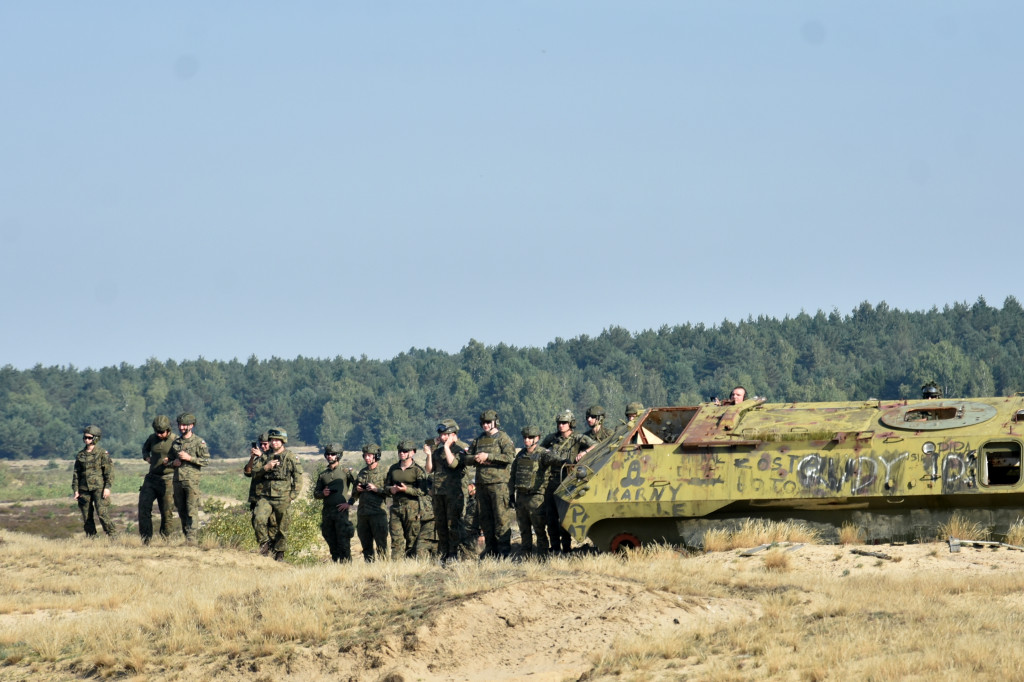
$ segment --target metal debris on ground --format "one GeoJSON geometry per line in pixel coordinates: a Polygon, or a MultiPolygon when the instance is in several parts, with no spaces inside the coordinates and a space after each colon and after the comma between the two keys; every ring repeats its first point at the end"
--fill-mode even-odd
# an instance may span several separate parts
{"type": "Polygon", "coordinates": [[[887,560],[893,561],[894,557],[884,553],[880,552],[867,551],[867,550],[852,549],[851,552],[858,555],[872,557],[887,560]]]}
{"type": "Polygon", "coordinates": [[[979,548],[986,547],[993,549],[1005,548],[1011,550],[1020,551],[1024,551],[1024,546],[1014,545],[1002,542],[977,540],[970,540],[960,539],[950,536],[948,540],[951,553],[959,552],[961,546],[971,546],[979,548]]]}

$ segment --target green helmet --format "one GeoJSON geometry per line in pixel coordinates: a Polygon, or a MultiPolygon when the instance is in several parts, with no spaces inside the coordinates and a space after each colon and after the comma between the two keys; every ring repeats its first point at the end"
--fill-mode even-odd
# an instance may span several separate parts
{"type": "Polygon", "coordinates": [[[535,425],[529,425],[521,428],[521,434],[523,438],[534,437],[540,437],[541,433],[539,428],[535,425]]]}
{"type": "Polygon", "coordinates": [[[102,436],[102,432],[99,426],[92,425],[88,425],[83,431],[83,435],[88,435],[93,437],[93,442],[95,443],[99,441],[102,436]]]}
{"type": "Polygon", "coordinates": [[[942,392],[936,382],[932,381],[922,386],[922,397],[925,399],[940,399],[943,397],[942,392]]]}
{"type": "Polygon", "coordinates": [[[572,411],[567,409],[556,414],[555,421],[556,425],[561,422],[568,422],[571,429],[575,429],[576,425],[576,420],[572,411]]]}
{"type": "Polygon", "coordinates": [[[625,417],[633,417],[639,415],[644,409],[644,405],[640,402],[632,402],[627,405],[625,412],[625,417]]]}
{"type": "Polygon", "coordinates": [[[259,438],[259,442],[264,443],[270,442],[269,441],[269,437],[268,432],[264,432],[260,434],[259,438]]]}
{"type": "Polygon", "coordinates": [[[287,443],[288,438],[287,433],[284,429],[278,428],[273,428],[268,430],[267,434],[270,441],[276,439],[282,441],[282,443],[287,443]]]}
{"type": "Polygon", "coordinates": [[[459,433],[459,427],[456,421],[452,419],[444,419],[438,423],[436,429],[438,434],[453,433],[459,433]]]}
{"type": "Polygon", "coordinates": [[[606,414],[604,408],[599,405],[593,405],[587,410],[586,417],[591,418],[596,418],[599,422],[603,420],[606,414]]]}
{"type": "Polygon", "coordinates": [[[169,417],[165,415],[157,415],[152,422],[152,427],[154,432],[158,433],[170,430],[171,426],[169,417]]]}
{"type": "Polygon", "coordinates": [[[381,457],[381,449],[377,444],[373,443],[367,443],[362,446],[362,454],[372,454],[377,462],[381,457]]]}
{"type": "Polygon", "coordinates": [[[416,441],[409,439],[403,439],[398,443],[397,448],[399,452],[405,452],[409,451],[416,452],[418,445],[416,441]]]}
{"type": "Polygon", "coordinates": [[[178,415],[177,420],[178,425],[195,425],[196,419],[194,414],[187,412],[185,412],[178,415]]]}
{"type": "Polygon", "coordinates": [[[496,429],[499,425],[498,415],[495,410],[491,409],[490,410],[486,410],[480,414],[479,420],[481,425],[486,422],[494,422],[496,429]]]}
{"type": "Polygon", "coordinates": [[[334,454],[339,456],[339,457],[343,455],[343,448],[342,444],[338,443],[330,443],[324,447],[324,452],[325,458],[327,455],[334,454]]]}

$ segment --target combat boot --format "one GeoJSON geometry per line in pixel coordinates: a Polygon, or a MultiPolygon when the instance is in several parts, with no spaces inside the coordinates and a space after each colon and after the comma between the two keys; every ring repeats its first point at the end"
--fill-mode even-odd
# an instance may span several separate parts
{"type": "Polygon", "coordinates": [[[274,560],[279,562],[283,562],[285,553],[282,551],[276,551],[274,554],[274,560]]]}
{"type": "Polygon", "coordinates": [[[259,554],[263,556],[267,556],[270,552],[271,546],[271,541],[266,541],[261,543],[259,547],[259,554]]]}

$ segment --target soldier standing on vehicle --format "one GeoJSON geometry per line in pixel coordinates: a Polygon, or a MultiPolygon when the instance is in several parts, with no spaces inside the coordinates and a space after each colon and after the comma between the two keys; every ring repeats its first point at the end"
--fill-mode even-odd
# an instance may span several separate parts
{"type": "Polygon", "coordinates": [[[396,560],[404,556],[411,558],[415,556],[415,547],[420,529],[420,497],[424,495],[426,473],[414,460],[417,447],[416,442],[411,440],[403,440],[397,445],[399,461],[390,467],[385,478],[385,490],[392,498],[390,519],[391,557],[396,560]]]}
{"type": "Polygon", "coordinates": [[[253,477],[258,485],[263,484],[257,503],[255,512],[257,541],[260,547],[260,553],[265,555],[273,551],[273,556],[276,561],[283,561],[287,545],[287,534],[291,520],[287,513],[291,502],[297,497],[301,484],[302,469],[295,455],[285,447],[287,440],[287,434],[285,430],[277,428],[268,430],[270,448],[268,452],[262,455],[253,468],[253,477]],[[274,537],[270,537],[267,527],[271,515],[276,523],[277,531],[274,537]]]}
{"type": "MultiPolygon", "coordinates": [[[[539,446],[541,432],[537,426],[529,425],[520,430],[526,446],[518,452],[512,464],[510,475],[513,489],[515,510],[521,537],[521,553],[525,558],[534,552],[533,533],[537,536],[536,553],[540,558],[546,556],[550,548],[544,504],[544,496],[549,477],[560,469],[561,461],[546,449],[539,446]]],[[[552,540],[557,542],[557,537],[552,540]]]]}
{"type": "Polygon", "coordinates": [[[559,521],[557,506],[555,503],[554,492],[561,483],[563,467],[574,465],[587,452],[596,446],[596,442],[588,436],[575,433],[576,420],[571,410],[564,410],[555,416],[556,431],[545,438],[541,446],[550,450],[560,463],[558,467],[554,467],[547,486],[544,503],[552,551],[568,552],[571,548],[571,536],[562,527],[559,521]]]}
{"type": "Polygon", "coordinates": [[[611,430],[604,428],[603,424],[606,414],[604,408],[599,405],[593,405],[587,410],[586,417],[590,429],[584,434],[599,443],[612,437],[611,430]]]}
{"type": "Polygon", "coordinates": [[[72,481],[73,497],[77,502],[82,517],[85,535],[89,537],[96,536],[95,518],[98,517],[104,531],[109,536],[115,535],[117,531],[110,514],[110,499],[114,477],[112,461],[108,452],[104,448],[97,446],[103,433],[98,426],[91,425],[84,428],[83,437],[84,447],[77,453],[74,465],[72,481]]]}
{"type": "Polygon", "coordinates": [[[362,548],[363,557],[366,562],[372,562],[377,558],[382,559],[386,558],[388,529],[388,519],[385,504],[386,500],[384,486],[385,473],[379,466],[381,451],[379,446],[371,442],[362,447],[363,458],[366,465],[356,476],[356,487],[355,498],[358,502],[357,513],[357,532],[362,548]]]}
{"type": "Polygon", "coordinates": [[[458,550],[464,532],[463,521],[464,496],[463,489],[466,469],[464,459],[468,445],[458,439],[459,427],[453,419],[444,419],[437,425],[438,443],[427,453],[426,472],[433,477],[433,500],[435,524],[438,540],[438,548],[442,562],[458,559],[458,550]]]}
{"type": "Polygon", "coordinates": [[[200,490],[201,468],[208,463],[210,454],[206,442],[194,433],[196,419],[194,415],[186,412],[177,417],[178,428],[181,435],[173,441],[169,458],[174,471],[174,501],[181,523],[183,532],[187,541],[193,540],[193,524],[198,515],[200,499],[200,490]]]}
{"type": "Polygon", "coordinates": [[[160,535],[165,539],[171,535],[174,504],[173,486],[174,470],[169,464],[172,444],[170,419],[165,415],[158,415],[152,422],[153,434],[149,435],[142,447],[142,457],[151,466],[140,488],[138,504],[138,519],[140,536],[144,544],[149,544],[153,534],[152,509],[154,501],[157,503],[161,520],[160,527],[160,535]]]}
{"type": "Polygon", "coordinates": [[[499,429],[498,414],[493,410],[486,410],[480,416],[480,424],[483,431],[470,447],[465,459],[468,466],[477,466],[476,483],[479,520],[485,539],[484,556],[508,557],[511,547],[511,530],[509,500],[509,467],[515,456],[515,447],[510,437],[499,429]]]}
{"type": "Polygon", "coordinates": [[[344,469],[339,466],[343,451],[341,444],[331,443],[325,447],[324,456],[327,462],[327,469],[319,474],[313,494],[314,498],[323,500],[321,532],[329,548],[332,560],[336,562],[351,562],[351,539],[354,535],[354,527],[349,518],[349,511],[352,505],[355,485],[355,478],[350,469],[344,469]]]}

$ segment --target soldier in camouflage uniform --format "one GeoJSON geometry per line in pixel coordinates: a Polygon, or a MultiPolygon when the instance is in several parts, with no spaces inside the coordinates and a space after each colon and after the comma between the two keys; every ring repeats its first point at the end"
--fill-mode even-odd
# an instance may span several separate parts
{"type": "Polygon", "coordinates": [[[584,435],[599,443],[611,438],[613,436],[612,429],[604,428],[603,424],[606,414],[604,408],[599,405],[593,405],[587,410],[586,417],[589,427],[588,431],[584,435]]]}
{"type": "Polygon", "coordinates": [[[438,555],[438,545],[435,514],[433,510],[434,483],[432,474],[427,474],[423,481],[424,493],[420,498],[420,529],[415,547],[415,555],[420,558],[430,558],[438,555]]]}
{"type": "Polygon", "coordinates": [[[291,520],[287,512],[291,503],[298,495],[301,485],[302,468],[294,454],[286,448],[287,434],[282,428],[268,430],[270,449],[256,463],[253,468],[253,477],[258,487],[263,484],[255,509],[257,541],[262,554],[269,554],[272,550],[275,561],[283,561],[287,545],[287,534],[291,520]],[[269,520],[273,515],[277,528],[275,536],[271,537],[267,529],[269,520]]]}
{"type": "Polygon", "coordinates": [[[349,510],[353,502],[355,479],[351,469],[344,469],[339,466],[343,451],[341,444],[331,443],[325,447],[324,455],[327,462],[327,469],[320,473],[315,486],[313,497],[324,501],[321,524],[321,532],[329,548],[332,560],[336,562],[351,562],[351,539],[354,534],[354,527],[349,518],[349,510]]]}
{"type": "Polygon", "coordinates": [[[478,512],[475,483],[470,481],[466,476],[464,490],[465,507],[462,522],[462,531],[460,556],[474,559],[479,557],[479,547],[481,536],[481,529],[478,512]]]}
{"type": "Polygon", "coordinates": [[[96,535],[95,517],[98,517],[104,531],[109,536],[115,535],[117,530],[110,516],[110,499],[114,477],[112,461],[108,452],[104,448],[97,446],[102,434],[99,426],[91,425],[84,429],[83,436],[84,448],[77,453],[74,465],[72,481],[73,497],[77,502],[82,517],[85,535],[90,537],[96,535]]]}
{"type": "Polygon", "coordinates": [[[541,434],[538,427],[531,425],[521,429],[525,447],[518,453],[511,466],[510,478],[512,483],[514,504],[521,536],[521,555],[528,556],[534,552],[533,533],[537,536],[536,551],[537,555],[543,557],[549,552],[549,543],[544,502],[544,495],[548,485],[549,477],[561,468],[561,460],[544,448],[538,446],[541,434]]]}
{"type": "Polygon", "coordinates": [[[477,467],[476,480],[478,513],[485,540],[484,556],[508,557],[511,547],[511,525],[509,501],[509,467],[515,456],[515,447],[510,437],[499,429],[498,414],[493,410],[486,410],[480,416],[480,423],[483,431],[470,447],[465,459],[467,465],[477,467]]]}
{"type": "Polygon", "coordinates": [[[556,431],[545,438],[541,446],[550,450],[561,463],[550,478],[545,494],[544,504],[548,523],[548,530],[552,545],[552,551],[568,552],[571,548],[571,536],[562,527],[559,521],[557,507],[555,503],[554,492],[561,482],[563,467],[574,465],[591,449],[598,444],[586,435],[575,433],[576,420],[571,410],[564,410],[555,417],[556,431]]]}
{"type": "Polygon", "coordinates": [[[168,457],[174,470],[174,478],[173,483],[175,504],[186,540],[193,540],[193,524],[198,515],[200,500],[200,490],[201,468],[208,463],[210,455],[209,450],[204,440],[194,434],[195,416],[190,413],[183,413],[177,417],[178,428],[181,435],[174,440],[168,457]]]}
{"type": "Polygon", "coordinates": [[[153,434],[149,435],[142,447],[142,457],[150,466],[139,492],[138,511],[139,533],[144,544],[149,544],[153,534],[152,509],[154,501],[157,503],[161,519],[160,534],[165,539],[171,535],[174,504],[173,487],[174,469],[169,466],[171,460],[169,457],[173,441],[171,437],[171,423],[166,415],[158,415],[152,422],[153,434]]]}
{"type": "MultiPolygon", "coordinates": [[[[267,432],[262,432],[258,441],[250,450],[249,460],[242,470],[244,474],[250,481],[248,500],[250,511],[251,525],[255,534],[256,524],[256,517],[255,512],[258,499],[266,487],[266,481],[258,485],[253,475],[253,468],[260,457],[270,450],[269,438],[267,432]]],[[[270,515],[267,524],[267,537],[276,537],[277,529],[275,515],[270,515]]]]}
{"type": "Polygon", "coordinates": [[[388,529],[388,519],[385,504],[386,500],[384,488],[385,473],[379,466],[381,451],[378,445],[370,443],[362,447],[363,458],[366,465],[356,476],[356,487],[355,498],[358,502],[357,513],[357,533],[359,537],[365,562],[372,562],[377,558],[381,559],[386,558],[388,529]]]}
{"type": "Polygon", "coordinates": [[[404,557],[415,557],[415,548],[420,529],[420,499],[424,494],[426,473],[414,460],[417,447],[416,442],[411,440],[403,440],[397,445],[399,461],[390,467],[385,478],[385,490],[392,498],[390,518],[391,558],[395,560],[404,557]]]}
{"type": "Polygon", "coordinates": [[[444,563],[458,558],[458,549],[464,533],[463,519],[465,474],[466,470],[464,459],[468,445],[458,439],[459,427],[453,419],[444,419],[437,425],[438,443],[427,453],[426,472],[433,476],[433,509],[438,540],[438,550],[444,563]]]}

